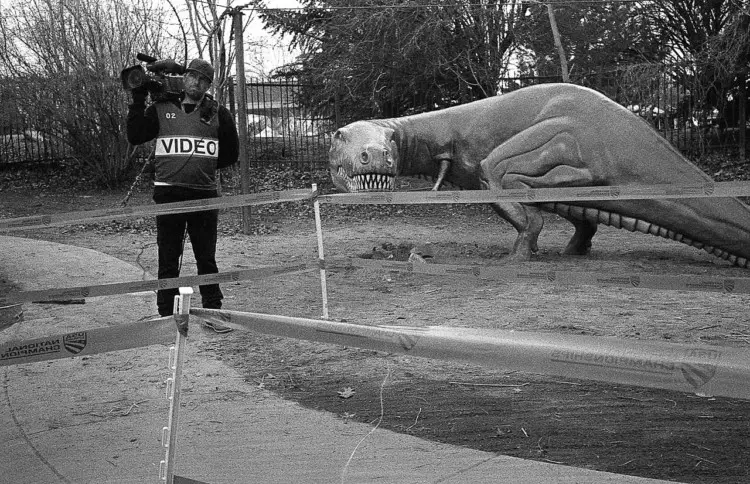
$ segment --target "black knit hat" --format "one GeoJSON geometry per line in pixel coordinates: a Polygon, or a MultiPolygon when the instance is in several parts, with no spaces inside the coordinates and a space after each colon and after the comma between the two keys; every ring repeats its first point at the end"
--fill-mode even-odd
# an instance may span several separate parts
{"type": "Polygon", "coordinates": [[[205,78],[209,80],[209,82],[213,82],[214,73],[214,69],[212,65],[208,62],[202,59],[195,59],[191,61],[186,70],[186,72],[192,71],[197,73],[201,75],[205,78]]]}

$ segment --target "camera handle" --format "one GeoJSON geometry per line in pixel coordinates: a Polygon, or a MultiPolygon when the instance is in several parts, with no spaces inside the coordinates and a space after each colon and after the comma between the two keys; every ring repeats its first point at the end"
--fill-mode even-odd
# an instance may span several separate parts
{"type": "Polygon", "coordinates": [[[152,56],[146,55],[148,54],[138,53],[136,56],[137,60],[148,63],[152,63],[157,61],[158,59],[152,56]]]}

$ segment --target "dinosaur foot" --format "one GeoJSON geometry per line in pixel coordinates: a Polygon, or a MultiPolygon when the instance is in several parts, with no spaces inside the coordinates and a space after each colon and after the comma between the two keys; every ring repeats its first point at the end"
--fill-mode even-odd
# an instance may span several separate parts
{"type": "Polygon", "coordinates": [[[583,256],[590,255],[591,250],[591,246],[583,247],[568,245],[561,253],[562,255],[583,256]]]}
{"type": "Polygon", "coordinates": [[[505,256],[500,260],[500,264],[507,264],[509,265],[521,263],[528,262],[532,260],[536,254],[535,252],[527,251],[514,251],[505,256]]]}

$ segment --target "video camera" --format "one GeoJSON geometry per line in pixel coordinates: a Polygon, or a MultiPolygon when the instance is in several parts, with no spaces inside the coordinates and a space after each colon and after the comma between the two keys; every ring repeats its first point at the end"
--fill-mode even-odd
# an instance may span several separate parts
{"type": "Polygon", "coordinates": [[[185,71],[185,67],[170,59],[160,60],[146,54],[138,53],[136,59],[146,63],[146,68],[139,64],[122,70],[120,75],[124,91],[128,91],[143,87],[150,93],[153,102],[179,97],[184,87],[182,75],[185,71]]]}

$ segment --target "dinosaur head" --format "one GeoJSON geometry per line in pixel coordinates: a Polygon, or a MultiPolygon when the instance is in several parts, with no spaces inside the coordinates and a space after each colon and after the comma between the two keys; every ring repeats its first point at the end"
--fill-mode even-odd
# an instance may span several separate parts
{"type": "Polygon", "coordinates": [[[398,165],[399,159],[397,146],[393,138],[394,130],[365,121],[359,121],[341,128],[335,132],[329,154],[329,168],[334,185],[340,190],[348,192],[377,191],[393,190],[395,185],[395,178],[398,173],[398,165]]]}

